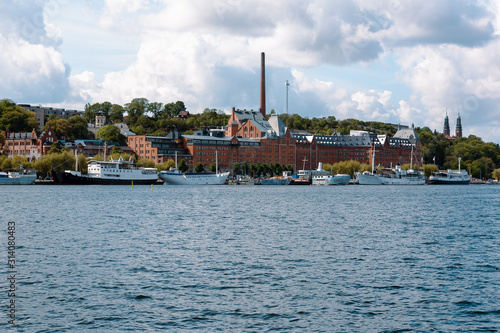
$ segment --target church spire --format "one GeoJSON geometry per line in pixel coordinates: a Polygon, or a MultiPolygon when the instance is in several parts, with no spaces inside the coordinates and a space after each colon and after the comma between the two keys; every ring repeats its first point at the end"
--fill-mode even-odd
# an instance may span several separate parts
{"type": "Polygon", "coordinates": [[[448,119],[447,110],[446,112],[446,116],[444,122],[443,134],[446,136],[450,136],[449,117],[448,119]]]}
{"type": "Polygon", "coordinates": [[[456,124],[455,136],[458,138],[461,138],[462,136],[462,130],[461,117],[459,112],[456,124]]]}

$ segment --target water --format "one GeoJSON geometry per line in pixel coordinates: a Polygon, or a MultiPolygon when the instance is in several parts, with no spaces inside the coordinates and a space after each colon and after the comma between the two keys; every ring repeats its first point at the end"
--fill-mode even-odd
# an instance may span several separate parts
{"type": "MultiPolygon", "coordinates": [[[[119,331],[250,332],[263,331],[294,332],[496,332],[500,330],[500,210],[500,186],[427,186],[405,187],[390,186],[298,187],[230,186],[187,187],[175,186],[137,186],[1,186],[0,190],[1,206],[1,261],[6,263],[7,221],[16,221],[17,269],[16,328],[7,323],[7,283],[2,283],[0,329],[24,332],[119,331]]],[[[7,266],[2,264],[1,281],[7,280],[7,266]]]]}

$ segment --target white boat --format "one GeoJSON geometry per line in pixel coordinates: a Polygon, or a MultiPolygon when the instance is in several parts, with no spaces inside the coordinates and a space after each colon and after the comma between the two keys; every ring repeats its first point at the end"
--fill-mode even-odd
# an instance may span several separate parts
{"type": "Polygon", "coordinates": [[[367,171],[364,171],[366,172],[356,174],[356,183],[360,185],[381,185],[383,184],[379,177],[378,177],[374,174],[367,171]]]}
{"type": "Polygon", "coordinates": [[[158,176],[163,180],[165,184],[172,185],[220,185],[224,184],[229,176],[230,172],[218,172],[217,151],[216,154],[216,173],[183,173],[176,167],[172,168],[168,171],[161,171],[158,176]]]}
{"type": "Polygon", "coordinates": [[[406,170],[401,170],[398,165],[395,169],[390,169],[388,168],[377,171],[373,174],[367,172],[358,174],[357,176],[359,185],[425,185],[425,178],[423,173],[412,169],[406,170]]]}
{"type": "Polygon", "coordinates": [[[453,170],[449,169],[446,171],[442,171],[436,172],[427,179],[427,184],[432,185],[436,184],[449,185],[466,185],[470,184],[471,177],[466,170],[461,170],[460,167],[461,158],[459,158],[459,170],[453,170]]]}
{"type": "Polygon", "coordinates": [[[145,168],[135,167],[132,161],[124,161],[121,157],[117,160],[105,161],[90,161],[88,164],[88,170],[87,174],[82,174],[81,172],[69,170],[63,171],[52,171],[54,183],[59,184],[88,185],[129,185],[133,184],[140,185],[158,184],[158,174],[156,168],[145,168]]]}
{"type": "Polygon", "coordinates": [[[165,184],[174,185],[220,185],[224,184],[230,173],[229,172],[219,173],[184,173],[180,172],[177,168],[172,168],[168,171],[161,171],[159,175],[165,184]]]}
{"type": "Polygon", "coordinates": [[[375,144],[374,146],[372,161],[372,173],[366,172],[357,174],[357,182],[361,185],[425,185],[425,177],[423,172],[412,169],[413,155],[413,145],[412,147],[410,169],[408,170],[402,170],[399,165],[394,168],[386,168],[375,172],[374,162],[375,154],[375,144]]]}
{"type": "Polygon", "coordinates": [[[0,172],[0,185],[27,185],[34,184],[36,177],[36,171],[34,170],[18,169],[20,170],[12,170],[8,172],[0,172]]]}
{"type": "Polygon", "coordinates": [[[351,176],[347,174],[338,174],[334,175],[330,174],[331,175],[325,175],[317,176],[313,177],[312,181],[312,185],[347,185],[351,179],[351,176]]]}

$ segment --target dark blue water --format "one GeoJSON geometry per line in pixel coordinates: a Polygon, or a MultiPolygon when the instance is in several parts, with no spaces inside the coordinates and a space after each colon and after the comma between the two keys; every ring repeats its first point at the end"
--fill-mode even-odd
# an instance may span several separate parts
{"type": "Polygon", "coordinates": [[[7,267],[2,263],[0,329],[25,332],[114,331],[155,331],[164,329],[174,332],[261,332],[498,332],[500,328],[500,186],[432,186],[398,187],[393,186],[291,187],[228,186],[198,187],[158,186],[152,192],[149,186],[122,187],[118,186],[1,186],[0,190],[1,206],[1,261],[6,263],[7,221],[16,221],[17,271],[16,328],[7,323],[7,267]]]}

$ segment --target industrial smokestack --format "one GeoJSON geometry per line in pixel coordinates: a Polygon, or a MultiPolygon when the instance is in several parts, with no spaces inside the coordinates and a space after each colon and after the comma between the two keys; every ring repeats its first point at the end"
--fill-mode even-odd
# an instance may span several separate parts
{"type": "Polygon", "coordinates": [[[265,85],[265,54],[263,51],[261,54],[261,76],[260,97],[260,110],[264,117],[266,117],[266,106],[265,85]]]}

